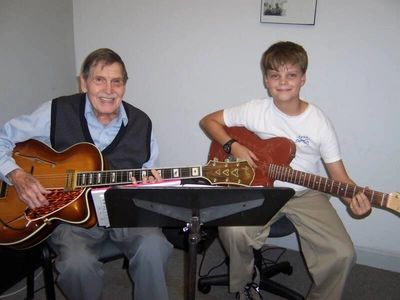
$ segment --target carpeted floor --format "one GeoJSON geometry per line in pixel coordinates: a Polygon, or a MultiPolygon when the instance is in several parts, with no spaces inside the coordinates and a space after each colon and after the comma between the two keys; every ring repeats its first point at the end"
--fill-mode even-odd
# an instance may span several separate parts
{"type": "MultiPolygon", "coordinates": [[[[400,300],[400,273],[396,273],[360,265],[356,265],[351,274],[346,286],[344,293],[344,300],[353,300],[357,299],[368,300],[400,300]]],[[[104,299],[130,299],[131,293],[131,284],[126,271],[122,269],[122,259],[105,264],[106,278],[105,277],[104,299]]],[[[311,284],[311,281],[305,268],[301,257],[299,253],[294,251],[287,251],[280,257],[280,261],[290,261],[293,267],[293,272],[290,276],[283,274],[276,275],[273,279],[295,290],[305,296],[311,284]]],[[[185,287],[184,283],[185,265],[187,256],[183,250],[174,249],[173,253],[170,259],[168,269],[168,283],[170,294],[170,300],[181,300],[185,299],[185,287]]],[[[207,254],[200,273],[204,274],[212,267],[223,261],[224,255],[222,250],[218,242],[214,241],[207,251],[207,254]]],[[[213,286],[208,294],[203,294],[197,290],[195,298],[199,300],[214,300],[235,299],[234,295],[228,293],[227,287],[223,286],[213,286]]],[[[0,299],[15,300],[25,299],[26,294],[26,290],[22,290],[26,282],[22,281],[1,295],[0,299]],[[19,289],[22,289],[19,293],[8,297],[3,296],[19,289]]],[[[43,287],[43,281],[39,268],[35,285],[38,290],[35,294],[35,299],[40,300],[46,299],[43,287]]],[[[281,253],[281,250],[271,250],[264,251],[264,257],[275,261],[281,253]]],[[[274,300],[282,298],[264,291],[262,292],[264,299],[274,300]]],[[[223,274],[227,271],[224,263],[223,265],[211,274],[223,274]]],[[[65,299],[57,288],[56,292],[57,299],[63,300],[65,299]]],[[[197,261],[199,267],[201,260],[201,255],[198,255],[197,261]]]]}

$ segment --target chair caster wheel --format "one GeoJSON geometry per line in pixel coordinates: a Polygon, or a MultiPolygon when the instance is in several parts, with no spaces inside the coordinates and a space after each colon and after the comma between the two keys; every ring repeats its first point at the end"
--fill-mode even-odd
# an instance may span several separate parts
{"type": "Polygon", "coordinates": [[[198,289],[201,293],[206,294],[208,294],[210,292],[211,288],[211,286],[210,285],[206,285],[204,284],[198,283],[198,289]]]}
{"type": "Polygon", "coordinates": [[[289,267],[291,268],[289,269],[287,274],[290,275],[293,273],[293,267],[289,267]]]}
{"type": "Polygon", "coordinates": [[[288,267],[282,270],[282,274],[283,273],[287,275],[291,275],[293,272],[293,268],[292,266],[288,266],[288,267]]]}

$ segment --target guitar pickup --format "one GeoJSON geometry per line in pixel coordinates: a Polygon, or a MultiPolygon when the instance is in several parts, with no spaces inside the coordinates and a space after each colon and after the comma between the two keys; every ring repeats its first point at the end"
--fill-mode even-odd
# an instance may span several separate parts
{"type": "Polygon", "coordinates": [[[73,191],[76,187],[76,183],[75,185],[76,179],[76,174],[74,170],[68,169],[70,170],[66,170],[66,178],[64,188],[65,191],[73,191]]]}

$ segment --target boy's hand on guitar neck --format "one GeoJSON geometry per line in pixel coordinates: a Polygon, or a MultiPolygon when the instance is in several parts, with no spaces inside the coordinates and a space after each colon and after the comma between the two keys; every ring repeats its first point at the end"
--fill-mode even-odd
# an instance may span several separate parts
{"type": "Polygon", "coordinates": [[[371,207],[372,209],[371,203],[367,197],[363,192],[361,192],[356,194],[353,198],[349,199],[350,200],[349,205],[349,207],[352,213],[353,214],[358,217],[363,217],[368,216],[371,211],[371,207]]]}
{"type": "Polygon", "coordinates": [[[47,194],[51,193],[42,186],[39,181],[30,174],[21,169],[15,169],[7,175],[8,178],[14,186],[20,200],[26,204],[32,209],[48,205],[49,203],[45,196],[47,194]]]}
{"type": "Polygon", "coordinates": [[[231,145],[231,153],[236,159],[245,160],[249,163],[251,167],[256,168],[257,168],[256,161],[259,161],[258,157],[249,149],[238,142],[237,141],[231,145]]]}

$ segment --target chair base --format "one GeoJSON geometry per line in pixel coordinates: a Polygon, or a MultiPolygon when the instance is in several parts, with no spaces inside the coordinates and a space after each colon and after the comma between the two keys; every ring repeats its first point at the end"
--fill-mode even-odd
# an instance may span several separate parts
{"type": "Polygon", "coordinates": [[[198,290],[204,294],[208,294],[211,290],[211,286],[228,286],[229,284],[229,280],[227,275],[216,275],[214,276],[209,276],[198,279],[197,286],[198,290]]]}
{"type": "Polygon", "coordinates": [[[280,296],[287,299],[294,300],[303,300],[305,299],[302,295],[297,292],[286,287],[270,279],[261,279],[260,281],[259,288],[272,294],[280,296]]]}
{"type": "MultiPolygon", "coordinates": [[[[274,265],[263,268],[261,268],[262,262],[262,256],[260,250],[254,250],[255,263],[259,270],[261,269],[260,274],[260,282],[259,286],[261,290],[280,296],[287,299],[294,300],[304,300],[305,298],[299,293],[279,283],[274,281],[270,278],[280,273],[291,275],[293,271],[293,269],[289,262],[281,262],[274,265]]],[[[198,279],[197,286],[198,290],[204,294],[206,294],[210,292],[212,286],[229,286],[229,276],[225,274],[226,275],[220,275],[208,276],[198,279]]],[[[229,261],[227,258],[227,262],[229,261]]]]}
{"type": "MultiPolygon", "coordinates": [[[[303,300],[305,299],[302,295],[297,292],[286,287],[270,279],[266,278],[261,278],[259,287],[263,290],[290,300],[303,300]]],[[[198,290],[204,294],[208,294],[211,290],[212,286],[229,286],[229,279],[227,275],[214,275],[216,276],[211,276],[200,278],[197,285],[198,290]]]]}
{"type": "MultiPolygon", "coordinates": [[[[302,295],[297,292],[286,287],[268,278],[261,277],[260,283],[259,285],[260,289],[287,299],[294,300],[303,300],[305,299],[302,295]]],[[[214,276],[210,276],[204,277],[199,279],[197,285],[198,290],[204,294],[208,294],[211,290],[212,286],[229,286],[229,280],[228,275],[216,275],[214,276]]]]}

